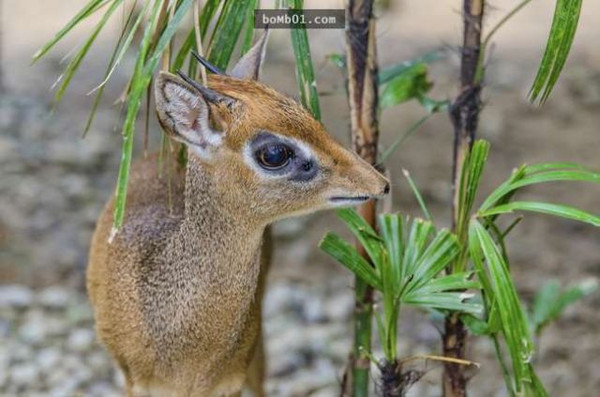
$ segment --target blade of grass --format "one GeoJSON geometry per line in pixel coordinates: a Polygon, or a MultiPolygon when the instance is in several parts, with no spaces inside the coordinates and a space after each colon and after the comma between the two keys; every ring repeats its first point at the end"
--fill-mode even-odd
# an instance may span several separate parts
{"type": "Polygon", "coordinates": [[[420,119],[415,123],[409,127],[409,129],[399,136],[380,156],[379,163],[385,163],[389,157],[402,143],[416,132],[429,118],[432,114],[427,114],[420,119]]]}
{"type": "MultiPolygon", "coordinates": [[[[196,47],[195,30],[192,28],[180,48],[171,67],[171,71],[180,70],[191,51],[196,47]]],[[[208,28],[209,23],[212,19],[220,5],[220,0],[207,0],[202,10],[199,20],[199,24],[201,37],[206,37],[206,33],[208,28]]],[[[190,75],[194,75],[191,72],[190,75]]]]}
{"type": "MultiPolygon", "coordinates": [[[[307,32],[305,28],[292,28],[291,33],[292,45],[296,62],[296,74],[301,101],[305,108],[309,110],[315,119],[320,120],[321,116],[320,106],[317,92],[315,75],[313,65],[307,32]]],[[[292,9],[303,10],[303,0],[287,0],[292,9]]]]}
{"type": "Polygon", "coordinates": [[[254,10],[258,7],[259,1],[257,0],[252,0],[252,3],[250,7],[248,7],[247,13],[245,21],[245,33],[242,40],[241,54],[245,54],[252,46],[252,41],[254,33],[254,10]]]}
{"type": "Polygon", "coordinates": [[[253,0],[225,0],[211,39],[208,53],[209,55],[208,59],[213,65],[222,70],[226,70],[239,37],[249,8],[253,6],[253,0]]]}
{"type": "Polygon", "coordinates": [[[480,84],[483,78],[484,72],[484,65],[486,53],[487,49],[492,38],[497,31],[507,22],[513,17],[532,0],[523,0],[518,4],[511,10],[491,29],[482,42],[477,68],[475,79],[476,83],[480,84]]]}
{"type": "Polygon", "coordinates": [[[132,41],[143,18],[146,14],[150,2],[145,2],[129,31],[126,37],[125,33],[136,10],[137,0],[132,6],[127,20],[125,24],[120,37],[118,41],[114,52],[109,63],[109,67],[104,77],[102,82],[89,93],[90,94],[103,88],[110,78],[126,53],[129,48],[132,41]]]}
{"type": "Polygon", "coordinates": [[[108,81],[127,50],[128,49],[141,21],[146,14],[149,2],[146,2],[132,26],[129,29],[129,33],[125,36],[135,11],[137,0],[132,6],[120,36],[116,44],[105,74],[102,83],[89,93],[97,92],[83,133],[83,137],[86,136],[92,124],[98,107],[101,101],[104,91],[105,86],[108,81]]]}
{"type": "Polygon", "coordinates": [[[432,217],[426,205],[420,192],[415,183],[406,169],[403,169],[402,171],[410,186],[418,202],[422,212],[425,217],[428,221],[432,221],[432,217]]]}
{"type": "Polygon", "coordinates": [[[60,86],[55,95],[55,102],[59,102],[70,83],[72,79],[92,45],[101,31],[116,9],[122,4],[123,0],[114,0],[107,11],[106,11],[101,19],[95,27],[91,35],[87,39],[72,60],[70,61],[61,77],[62,82],[61,82],[60,86]]]}
{"type": "Polygon", "coordinates": [[[193,0],[182,0],[177,10],[161,34],[152,54],[148,58],[146,64],[144,62],[151,44],[153,32],[157,30],[158,14],[165,0],[155,2],[152,15],[150,19],[152,23],[148,25],[145,33],[132,80],[132,86],[128,102],[128,107],[123,130],[123,152],[117,185],[113,229],[111,233],[111,240],[122,225],[124,219],[128,181],[131,161],[135,123],[143,94],[150,83],[164,50],[169,43],[181,21],[193,4],[193,0]]]}
{"type": "Polygon", "coordinates": [[[32,63],[36,62],[55,46],[62,38],[73,30],[77,25],[113,0],[91,0],[48,42],[32,56],[32,63]]]}
{"type": "Polygon", "coordinates": [[[122,152],[122,156],[119,171],[115,196],[115,206],[113,218],[113,226],[109,238],[110,244],[123,223],[125,211],[127,191],[133,146],[133,136],[136,118],[141,102],[141,98],[146,88],[149,83],[149,79],[144,79],[144,62],[150,47],[153,33],[157,27],[159,13],[165,0],[156,0],[153,6],[152,11],[141,42],[138,53],[133,75],[131,81],[131,89],[129,97],[127,111],[122,133],[123,137],[122,152]]]}

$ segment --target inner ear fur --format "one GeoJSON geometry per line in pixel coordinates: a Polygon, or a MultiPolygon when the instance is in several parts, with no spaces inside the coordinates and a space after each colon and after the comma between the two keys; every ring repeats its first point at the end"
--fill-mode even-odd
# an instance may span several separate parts
{"type": "Polygon", "coordinates": [[[221,145],[226,128],[225,117],[220,113],[231,106],[233,99],[208,88],[200,86],[194,82],[189,82],[180,77],[165,72],[161,72],[157,78],[155,84],[156,109],[159,122],[167,134],[176,140],[185,144],[202,157],[208,157],[212,151],[221,145]]]}

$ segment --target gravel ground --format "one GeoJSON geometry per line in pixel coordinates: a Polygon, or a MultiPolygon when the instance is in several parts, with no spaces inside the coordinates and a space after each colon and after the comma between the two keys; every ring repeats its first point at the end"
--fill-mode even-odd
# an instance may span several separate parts
{"type": "MultiPolygon", "coordinates": [[[[22,285],[5,285],[0,288],[0,395],[53,396],[68,396],[80,393],[86,396],[108,396],[119,395],[123,385],[122,377],[95,338],[92,313],[85,295],[68,288],[52,287],[36,291],[22,285]]],[[[333,296],[330,287],[317,292],[282,282],[272,285],[268,293],[265,307],[267,351],[269,359],[267,391],[269,395],[291,396],[307,394],[323,396],[335,395],[339,389],[339,370],[343,365],[349,344],[346,325],[352,310],[352,294],[342,288],[332,288],[337,291],[333,296]]]]}
{"type": "MultiPolygon", "coordinates": [[[[24,396],[121,395],[122,380],[93,334],[93,318],[82,287],[90,236],[98,213],[113,190],[120,154],[119,106],[109,106],[125,86],[128,66],[117,71],[86,140],[79,139],[93,99],[82,95],[98,83],[119,30],[100,38],[61,105],[52,113],[50,86],[62,70],[59,59],[81,40],[81,32],[35,68],[28,68],[31,55],[69,19],[82,0],[47,0],[42,2],[3,1],[1,68],[5,89],[0,94],[0,349],[0,397],[24,396]]],[[[519,164],[553,161],[576,161],[599,171],[600,81],[597,14],[600,2],[587,2],[582,13],[582,28],[578,31],[572,56],[550,101],[541,110],[528,104],[526,95],[543,49],[553,9],[542,2],[534,2],[497,36],[497,47],[489,61],[479,135],[493,144],[481,191],[489,192],[519,164]]],[[[330,212],[279,224],[276,229],[277,247],[265,307],[265,326],[269,374],[267,384],[268,396],[337,396],[351,336],[352,289],[349,275],[315,248],[327,229],[342,229],[330,212]]],[[[511,238],[509,247],[515,279],[522,295],[528,302],[543,283],[556,278],[564,285],[600,276],[600,234],[594,228],[541,216],[528,216],[511,238]]],[[[585,397],[598,395],[600,384],[599,293],[572,307],[543,337],[536,365],[552,396],[585,397]]],[[[450,219],[448,204],[450,198],[451,124],[442,114],[429,122],[390,159],[394,192],[393,209],[417,215],[418,207],[399,170],[411,170],[437,222],[450,219]]],[[[455,0],[397,2],[393,11],[380,19],[378,38],[381,66],[418,56],[443,44],[454,45],[461,40],[455,0]]],[[[319,67],[319,91],[331,94],[322,97],[324,124],[342,141],[347,137],[348,111],[339,71],[331,65],[319,67]]],[[[426,316],[409,310],[402,313],[399,349],[401,357],[439,353],[439,332],[426,316]]],[[[482,363],[469,390],[471,397],[503,396],[502,379],[487,340],[470,338],[468,356],[482,363]]],[[[292,95],[296,90],[288,32],[275,32],[264,73],[266,81],[292,95]]],[[[591,186],[559,184],[527,192],[524,198],[549,200],[597,212],[600,190],[591,186]]],[[[382,112],[381,137],[384,148],[419,117],[420,108],[410,104],[382,112]]],[[[455,96],[458,67],[456,54],[431,68],[435,99],[455,96]]],[[[310,33],[315,59],[321,62],[326,54],[343,51],[343,36],[322,30],[310,33]]],[[[409,392],[411,396],[439,396],[440,365],[418,363],[428,374],[409,392]]],[[[513,0],[494,0],[486,26],[490,26],[512,6],[513,0]]],[[[157,149],[156,134],[152,133],[150,148],[157,149]]]]}

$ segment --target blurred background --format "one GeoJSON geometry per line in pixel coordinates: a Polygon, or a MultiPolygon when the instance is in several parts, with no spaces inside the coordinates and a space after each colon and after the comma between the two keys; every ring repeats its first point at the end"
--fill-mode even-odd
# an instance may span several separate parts
{"type": "MultiPolygon", "coordinates": [[[[92,316],[83,285],[90,237],[103,204],[113,192],[120,155],[121,105],[113,103],[121,94],[132,67],[133,54],[126,58],[108,87],[92,129],[84,140],[80,139],[94,97],[85,95],[100,82],[122,22],[117,17],[95,44],[62,103],[52,106],[53,84],[63,69],[62,59],[92,30],[94,17],[43,60],[30,67],[31,56],[85,4],[86,0],[0,0],[0,395],[119,395],[123,381],[94,337],[92,316]]],[[[544,48],[555,2],[538,0],[531,3],[496,35],[487,70],[479,134],[492,143],[491,159],[484,177],[484,193],[500,182],[519,164],[546,161],[577,161],[594,170],[600,171],[600,2],[584,2],[580,25],[568,64],[549,102],[539,109],[525,100],[544,48]]],[[[352,276],[318,250],[317,243],[328,229],[348,235],[330,212],[284,221],[275,226],[276,252],[265,300],[265,323],[268,358],[268,396],[337,396],[352,333],[350,323],[353,307],[352,276]]],[[[414,58],[442,46],[447,56],[432,66],[433,98],[450,99],[457,94],[458,54],[456,49],[461,40],[460,0],[390,1],[380,2],[378,28],[379,63],[383,66],[414,58]]],[[[544,283],[557,278],[564,285],[600,277],[600,232],[592,227],[530,213],[510,237],[509,248],[517,284],[527,299],[544,283]]],[[[594,396],[600,388],[600,314],[598,293],[569,309],[542,337],[537,367],[552,396],[594,396]]],[[[437,114],[397,150],[388,163],[393,183],[392,210],[418,214],[418,207],[400,172],[402,168],[409,170],[419,186],[437,222],[450,220],[452,127],[446,114],[437,114]]],[[[342,76],[325,56],[345,50],[343,30],[309,31],[325,127],[341,140],[348,143],[348,112],[342,76]]],[[[289,30],[272,31],[262,80],[291,95],[297,95],[289,30]]],[[[400,356],[440,352],[439,331],[425,314],[408,309],[401,316],[400,356]]],[[[484,365],[472,375],[472,396],[504,396],[501,374],[487,340],[472,340],[468,355],[484,365]]],[[[600,189],[596,186],[571,184],[532,189],[525,195],[570,204],[599,213],[600,189]]],[[[423,116],[420,105],[410,103],[383,111],[380,122],[383,147],[423,116]]],[[[426,377],[411,390],[413,396],[439,396],[440,366],[429,363],[426,377]]],[[[490,0],[485,26],[491,26],[518,2],[513,0],[490,0]]],[[[306,8],[343,8],[343,1],[306,1],[306,8]]],[[[159,137],[155,123],[151,135],[159,137]]]]}

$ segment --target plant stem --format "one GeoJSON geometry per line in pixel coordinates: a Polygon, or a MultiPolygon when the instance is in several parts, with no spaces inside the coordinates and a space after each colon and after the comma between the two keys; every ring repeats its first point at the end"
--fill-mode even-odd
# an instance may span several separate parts
{"type": "MultiPolygon", "coordinates": [[[[470,150],[475,137],[479,117],[480,105],[481,78],[477,74],[479,63],[481,46],[482,21],[484,14],[484,0],[463,0],[463,21],[464,27],[463,44],[461,58],[461,91],[450,109],[450,117],[453,124],[455,137],[454,142],[452,180],[453,184],[452,218],[452,229],[459,237],[462,249],[466,251],[466,225],[469,216],[459,217],[460,200],[458,187],[464,160],[470,150]]],[[[467,331],[458,314],[455,313],[446,318],[443,339],[443,348],[444,356],[461,359],[465,358],[467,331]]],[[[466,396],[466,389],[467,379],[464,371],[466,367],[446,362],[444,366],[443,381],[443,393],[445,397],[459,397],[466,396]]]]}
{"type": "Polygon", "coordinates": [[[382,397],[400,397],[404,395],[405,391],[402,384],[401,367],[399,366],[397,361],[386,361],[381,368],[381,393],[382,397]]]}
{"type": "MultiPolygon", "coordinates": [[[[373,0],[349,0],[347,4],[346,47],[348,66],[348,91],[351,121],[352,140],[354,149],[363,159],[372,164],[376,164],[377,158],[378,124],[377,119],[378,99],[376,50],[375,49],[375,21],[372,14],[373,6],[373,0]]],[[[373,289],[357,277],[355,281],[355,333],[353,354],[351,358],[352,386],[352,395],[356,397],[368,396],[370,361],[368,355],[370,351],[371,341],[373,294],[373,289]]],[[[370,201],[359,208],[359,212],[371,225],[375,226],[376,210],[375,202],[370,201]]],[[[365,258],[369,258],[361,245],[357,244],[359,251],[365,258]]]]}

